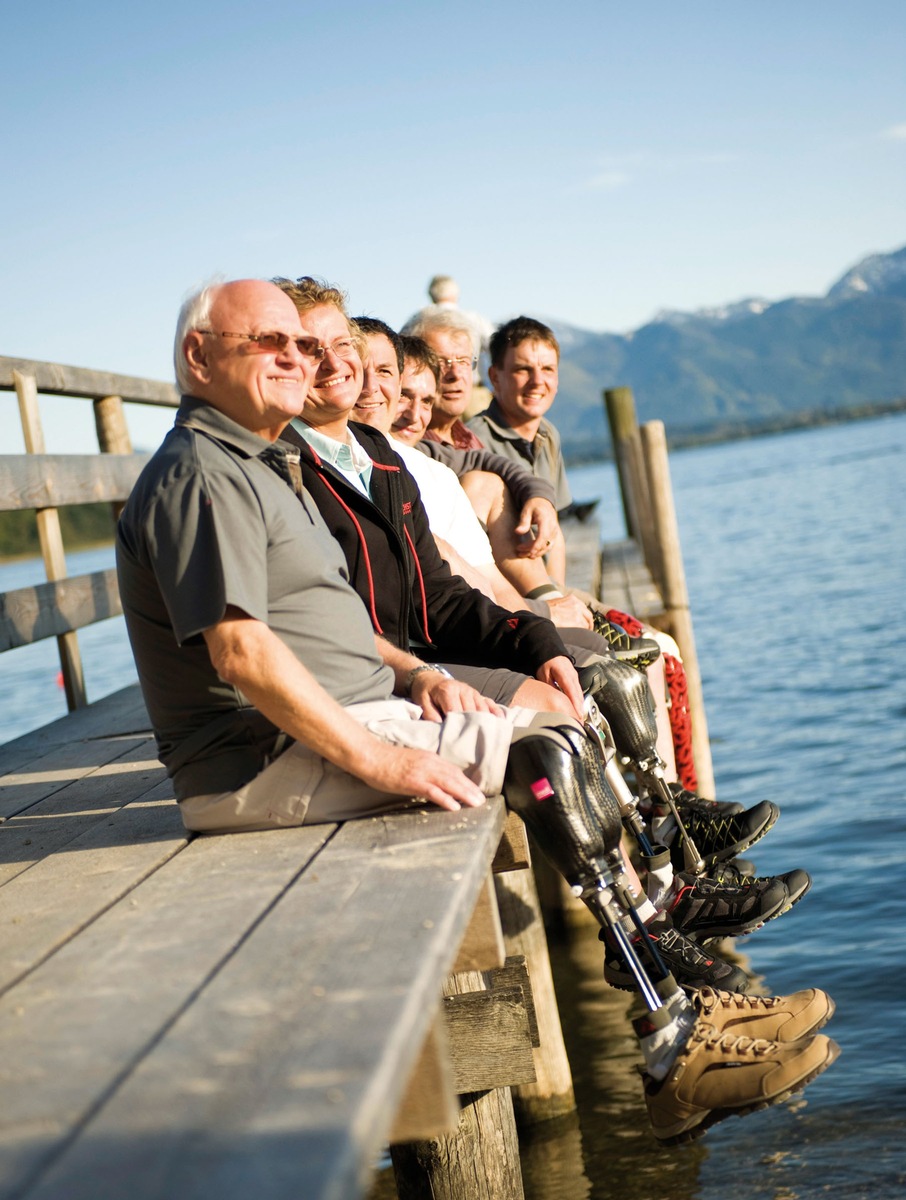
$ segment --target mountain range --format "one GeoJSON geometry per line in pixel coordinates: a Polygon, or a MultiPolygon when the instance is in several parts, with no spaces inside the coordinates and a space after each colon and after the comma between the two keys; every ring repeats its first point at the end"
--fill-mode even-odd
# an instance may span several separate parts
{"type": "Polygon", "coordinates": [[[869,256],[846,272],[822,297],[794,297],[774,302],[752,297],[721,308],[686,312],[665,311],[629,334],[597,333],[550,319],[561,345],[560,388],[551,416],[560,429],[567,457],[595,456],[609,444],[601,397],[604,388],[627,386],[633,388],[639,420],[662,419],[670,441],[734,435],[760,429],[817,422],[900,402],[906,397],[906,248],[869,256]]]}

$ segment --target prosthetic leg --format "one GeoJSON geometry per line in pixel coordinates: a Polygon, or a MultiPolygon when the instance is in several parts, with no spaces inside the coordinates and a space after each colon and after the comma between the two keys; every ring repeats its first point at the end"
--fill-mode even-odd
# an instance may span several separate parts
{"type": "MultiPolygon", "coordinates": [[[[686,870],[700,876],[705,868],[701,855],[685,828],[664,773],[664,764],[657,752],[657,727],[646,677],[632,666],[614,659],[603,659],[579,670],[579,677],[583,692],[593,702],[599,720],[603,712],[620,756],[632,765],[638,779],[654,792],[667,806],[677,824],[686,870]]],[[[630,827],[638,839],[636,824],[642,825],[635,802],[629,793],[635,813],[635,822],[630,827]]],[[[651,854],[650,842],[647,849],[640,840],[641,852],[651,854]]],[[[607,778],[612,783],[618,771],[616,767],[607,778]]],[[[606,739],[599,734],[597,738],[606,744],[606,739]]],[[[592,715],[587,705],[587,718],[592,715]]]]}
{"type": "Polygon", "coordinates": [[[672,1019],[666,1007],[668,1001],[682,992],[664,964],[636,910],[636,900],[628,887],[619,848],[622,829],[620,803],[609,787],[600,766],[582,748],[587,739],[577,726],[562,725],[518,738],[511,747],[504,786],[507,804],[522,817],[546,856],[607,931],[651,1014],[661,1013],[665,1027],[672,1019]],[[651,960],[651,976],[647,973],[626,929],[639,932],[639,944],[651,960]]]}

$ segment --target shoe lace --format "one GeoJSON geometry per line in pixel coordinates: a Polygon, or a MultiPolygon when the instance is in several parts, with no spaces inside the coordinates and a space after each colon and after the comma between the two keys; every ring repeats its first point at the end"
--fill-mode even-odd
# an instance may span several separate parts
{"type": "Polygon", "coordinates": [[[709,1013],[718,1006],[731,1006],[737,1010],[748,1009],[752,1011],[762,1012],[774,1008],[780,1002],[778,997],[755,996],[739,993],[732,993],[708,985],[696,990],[691,999],[701,1013],[709,1013]]]}
{"type": "Polygon", "coordinates": [[[668,952],[677,954],[685,965],[692,967],[700,967],[709,965],[714,959],[704,953],[697,945],[674,928],[668,928],[660,932],[656,939],[658,946],[668,952]]]}
{"type": "Polygon", "coordinates": [[[699,1022],[692,1028],[686,1048],[695,1043],[700,1043],[726,1054],[735,1056],[764,1057],[777,1050],[777,1043],[764,1038],[756,1038],[743,1034],[733,1034],[726,1031],[722,1031],[707,1023],[699,1022]]]}

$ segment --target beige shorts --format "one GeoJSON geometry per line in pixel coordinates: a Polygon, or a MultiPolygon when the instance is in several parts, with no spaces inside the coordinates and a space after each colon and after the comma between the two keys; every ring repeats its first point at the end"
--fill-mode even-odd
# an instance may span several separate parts
{"type": "MultiPolygon", "coordinates": [[[[270,763],[250,782],[234,792],[195,796],[179,802],[185,828],[198,832],[250,830],[339,821],[426,806],[424,799],[394,795],[378,791],[297,742],[270,763]]],[[[487,713],[451,713],[440,723],[422,720],[420,708],[404,700],[395,699],[351,705],[345,710],[374,735],[390,744],[432,751],[457,765],[487,796],[500,793],[514,728],[529,726],[539,714],[520,707],[505,709],[503,718],[487,713]]]]}

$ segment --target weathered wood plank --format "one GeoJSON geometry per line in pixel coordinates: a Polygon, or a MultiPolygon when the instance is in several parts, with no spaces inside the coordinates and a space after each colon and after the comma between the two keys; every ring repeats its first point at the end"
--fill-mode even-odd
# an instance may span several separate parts
{"type": "Polygon", "coordinates": [[[148,798],[125,805],[94,824],[68,845],[66,851],[45,859],[6,884],[0,893],[0,930],[0,994],[15,984],[166,862],[186,845],[188,838],[169,787],[155,788],[148,798]]]}
{"type": "Polygon", "coordinates": [[[119,396],[125,401],[173,407],[178,405],[178,392],[172,384],[124,375],[34,360],[0,356],[0,389],[8,390],[14,386],[13,372],[34,376],[38,392],[51,395],[68,395],[93,399],[102,399],[108,396],[119,396]]]}
{"type": "Polygon", "coordinates": [[[438,1010],[409,1081],[389,1136],[389,1141],[398,1143],[426,1139],[450,1132],[457,1127],[460,1108],[455,1088],[445,1021],[442,1012],[438,1010]]]}
{"type": "Polygon", "coordinates": [[[621,542],[605,544],[602,548],[599,594],[604,604],[647,621],[663,612],[663,601],[648,569],[643,562],[641,551],[635,542],[627,540],[621,542]]]}
{"type": "Polygon", "coordinates": [[[468,971],[482,971],[502,967],[505,961],[505,949],[492,876],[488,874],[473,910],[468,926],[462,939],[452,969],[453,973],[468,971]]]}
{"type": "Polygon", "coordinates": [[[39,729],[28,732],[0,747],[0,774],[23,769],[30,761],[42,755],[54,746],[68,746],[78,741],[109,737],[113,738],[139,733],[146,736],[150,734],[150,723],[138,683],[135,683],[92,703],[88,707],[63,716],[39,729]]]}
{"type": "MultiPolygon", "coordinates": [[[[88,1117],[218,971],[337,827],[328,825],[278,833],[196,839],[166,864],[0,999],[0,1074],[5,1100],[0,1116],[0,1197],[16,1196],[64,1146],[88,1117]]],[[[83,1195],[124,1195],[132,1186],[97,1159],[82,1181],[83,1195]]],[[[246,1009],[247,1025],[268,1024],[265,1007],[246,1009]]],[[[273,958],[290,972],[294,965],[280,953],[280,942],[270,945],[273,958]]],[[[191,1093],[191,1075],[172,1084],[191,1093]]],[[[163,1187],[156,1196],[180,1194],[163,1187]]],[[[219,1049],[228,1059],[228,1046],[219,1049]]]]}
{"type": "Polygon", "coordinates": [[[41,453],[31,453],[23,455],[0,455],[0,511],[8,511],[64,507],[69,505],[122,500],[127,498],[140,472],[150,458],[149,454],[67,455],[52,455],[41,453]]]}
{"type": "Polygon", "coordinates": [[[462,1094],[535,1082],[535,1073],[530,1032],[523,991],[521,986],[492,986],[486,990],[445,997],[444,1005],[456,1090],[462,1094]]]}
{"type": "Polygon", "coordinates": [[[19,647],[76,630],[122,613],[116,571],[112,569],[0,593],[0,652],[19,647]]]}
{"type": "MultiPolygon", "coordinates": [[[[70,786],[74,782],[97,772],[104,773],[108,765],[127,755],[136,745],[136,740],[97,738],[72,742],[70,746],[52,745],[42,753],[34,755],[23,765],[0,776],[0,817],[6,819],[23,812],[70,786]]],[[[141,739],[142,757],[150,761],[151,756],[145,739],[141,739]]],[[[91,804],[91,789],[86,794],[87,803],[91,804]]]]}
{"type": "Polygon", "coordinates": [[[506,823],[495,856],[492,866],[493,873],[503,873],[514,870],[527,869],[531,864],[531,857],[527,833],[523,820],[514,812],[508,811],[506,823]]]}
{"type": "MultiPolygon", "coordinates": [[[[148,738],[109,740],[105,745],[109,756],[108,761],[81,775],[78,779],[59,788],[46,798],[30,804],[21,812],[0,823],[0,887],[48,856],[64,850],[94,824],[107,822],[116,810],[133,800],[172,797],[172,791],[167,783],[164,768],[156,761],[154,744],[148,738]]],[[[45,760],[44,772],[59,775],[45,760]]],[[[3,902],[6,909],[12,902],[8,893],[3,902]]],[[[97,757],[97,742],[89,744],[97,757]]],[[[10,780],[8,786],[15,787],[15,782],[10,780]]]]}
{"type": "Polygon", "coordinates": [[[0,1160],[11,1154],[2,1197],[47,1165],[30,1199],[121,1200],[126,1178],[130,1200],[223,1196],[237,1191],[260,1198],[358,1196],[382,1145],[435,1011],[439,982],[447,972],[504,825],[500,801],[479,809],[350,822],[339,831],[328,849],[281,895],[210,980],[211,942],[219,945],[220,925],[244,912],[249,925],[263,910],[250,900],[258,871],[268,871],[279,855],[317,834],[318,828],[195,840],[164,867],[34,972],[10,994],[24,1010],[16,1023],[0,1004],[0,1070],[9,1083],[9,1123],[0,1143],[0,1160]],[[75,1143],[66,1147],[66,1136],[98,1106],[75,1143]],[[51,1165],[47,1158],[56,1148],[64,1151],[51,1165]]]}

